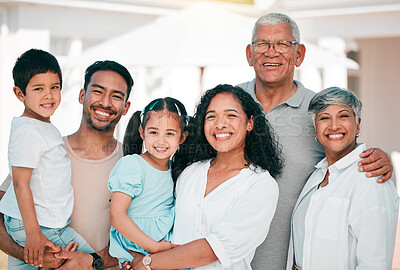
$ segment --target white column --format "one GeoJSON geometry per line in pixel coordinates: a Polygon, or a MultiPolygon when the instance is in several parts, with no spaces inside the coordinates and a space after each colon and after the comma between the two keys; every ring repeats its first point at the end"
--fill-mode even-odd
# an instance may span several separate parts
{"type": "Polygon", "coordinates": [[[320,70],[318,67],[310,65],[306,65],[308,66],[301,66],[299,70],[298,69],[299,80],[305,87],[316,92],[319,92],[322,88],[322,80],[320,70]]]}
{"type": "Polygon", "coordinates": [[[9,56],[7,55],[8,49],[7,39],[9,34],[9,29],[7,23],[7,15],[6,10],[0,9],[0,76],[0,141],[0,184],[4,179],[8,172],[7,152],[9,132],[9,119],[6,113],[7,113],[8,108],[7,104],[10,97],[11,96],[9,92],[13,92],[10,88],[11,82],[11,76],[10,71],[7,67],[10,65],[9,56]]]}
{"type": "Polygon", "coordinates": [[[78,98],[80,90],[83,86],[83,80],[85,67],[78,65],[69,65],[68,61],[80,55],[83,49],[83,43],[81,39],[76,36],[69,45],[68,52],[68,57],[64,57],[56,55],[62,70],[63,82],[61,94],[62,97],[60,105],[54,114],[51,119],[53,123],[59,130],[62,135],[65,136],[75,132],[79,127],[82,115],[82,105],[78,103],[78,98]]]}
{"type": "Polygon", "coordinates": [[[323,79],[322,84],[323,88],[334,86],[342,87],[347,88],[347,73],[346,60],[345,49],[346,47],[345,42],[342,38],[338,37],[330,37],[326,38],[321,38],[317,44],[332,53],[329,57],[328,63],[324,67],[322,73],[322,77],[323,79]]]}
{"type": "Polygon", "coordinates": [[[82,53],[83,49],[83,42],[81,38],[75,37],[71,42],[70,49],[68,55],[68,57],[76,57],[80,55],[82,53]]]}

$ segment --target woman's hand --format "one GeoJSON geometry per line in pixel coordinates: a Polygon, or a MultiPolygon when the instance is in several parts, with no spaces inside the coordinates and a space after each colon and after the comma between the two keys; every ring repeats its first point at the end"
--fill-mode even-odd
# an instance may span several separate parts
{"type": "Polygon", "coordinates": [[[364,158],[358,162],[359,170],[361,172],[366,172],[366,177],[373,177],[382,176],[376,181],[379,183],[383,183],[391,179],[393,171],[393,166],[389,157],[385,152],[378,148],[372,148],[366,150],[360,154],[360,158],[364,158]]]}
{"type": "Polygon", "coordinates": [[[122,266],[121,270],[128,269],[135,269],[133,270],[140,269],[147,270],[144,266],[142,260],[143,262],[144,255],[132,251],[128,251],[134,256],[134,258],[130,265],[129,262],[124,262],[122,265],[122,266]],[[142,267],[144,268],[139,268],[142,267]]]}
{"type": "Polygon", "coordinates": [[[143,259],[144,257],[141,253],[140,256],[135,256],[135,257],[130,266],[131,269],[136,270],[147,270],[143,263],[143,259]]]}
{"type": "Polygon", "coordinates": [[[32,234],[27,234],[25,243],[24,252],[24,258],[25,262],[31,265],[38,267],[43,267],[43,257],[46,246],[50,248],[51,252],[58,252],[61,250],[60,246],[57,246],[46,238],[40,230],[38,233],[32,234]]]}

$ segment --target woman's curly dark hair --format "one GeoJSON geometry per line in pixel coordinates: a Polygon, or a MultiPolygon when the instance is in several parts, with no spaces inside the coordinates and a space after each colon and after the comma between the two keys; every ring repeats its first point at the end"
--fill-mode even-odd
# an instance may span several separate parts
{"type": "Polygon", "coordinates": [[[234,96],[239,102],[248,119],[253,115],[254,121],[254,127],[246,136],[245,141],[244,158],[251,163],[263,169],[268,170],[273,177],[280,175],[283,165],[283,160],[281,157],[281,150],[277,142],[274,137],[272,130],[267,120],[260,104],[256,102],[252,97],[241,88],[226,84],[217,86],[205,92],[197,106],[195,115],[187,128],[189,133],[187,138],[174,157],[174,164],[172,170],[172,174],[175,181],[182,171],[189,165],[195,162],[204,160],[215,157],[217,152],[209,143],[205,137],[204,128],[205,116],[209,105],[211,101],[217,94],[224,93],[228,93],[234,96]]]}

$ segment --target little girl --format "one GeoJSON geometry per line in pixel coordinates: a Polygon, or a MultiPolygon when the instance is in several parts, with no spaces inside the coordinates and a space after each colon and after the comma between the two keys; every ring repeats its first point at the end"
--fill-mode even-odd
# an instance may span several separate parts
{"type": "Polygon", "coordinates": [[[170,158],[177,150],[179,146],[186,139],[187,133],[185,129],[189,118],[185,108],[182,103],[175,99],[168,97],[154,100],[148,104],[142,112],[137,111],[131,118],[127,127],[124,139],[124,157],[120,159],[111,172],[108,185],[112,193],[110,212],[110,221],[112,226],[110,232],[110,247],[109,252],[111,256],[118,258],[121,268],[124,262],[131,262],[133,257],[128,250],[144,254],[154,253],[173,248],[177,245],[168,242],[174,221],[174,199],[173,195],[174,185],[171,175],[171,165],[170,158]],[[146,151],[142,153],[143,141],[146,151]]]}

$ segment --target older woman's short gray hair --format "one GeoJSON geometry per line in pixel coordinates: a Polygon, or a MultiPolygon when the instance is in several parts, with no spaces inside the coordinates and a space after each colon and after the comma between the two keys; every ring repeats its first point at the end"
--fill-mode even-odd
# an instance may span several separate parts
{"type": "Polygon", "coordinates": [[[356,117],[356,122],[361,117],[362,103],[354,93],[346,89],[338,87],[331,87],[323,90],[316,94],[311,100],[309,104],[308,111],[312,116],[313,122],[315,119],[315,115],[323,111],[331,105],[339,105],[351,107],[356,117]]]}
{"type": "Polygon", "coordinates": [[[258,26],[263,25],[275,25],[280,24],[287,23],[291,26],[292,30],[292,33],[296,41],[296,42],[300,43],[300,32],[298,27],[295,21],[293,20],[288,16],[284,14],[280,13],[269,13],[265,15],[264,15],[257,20],[254,26],[252,36],[252,42],[253,40],[258,26]]]}

